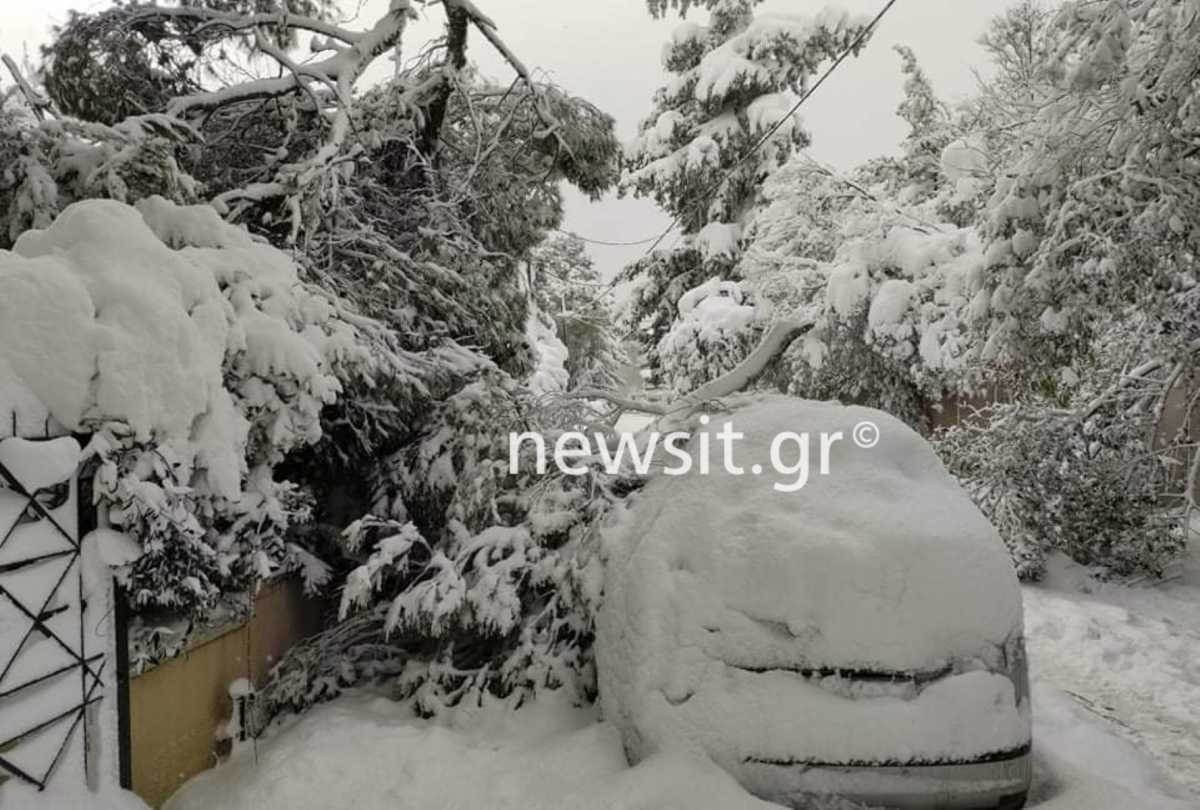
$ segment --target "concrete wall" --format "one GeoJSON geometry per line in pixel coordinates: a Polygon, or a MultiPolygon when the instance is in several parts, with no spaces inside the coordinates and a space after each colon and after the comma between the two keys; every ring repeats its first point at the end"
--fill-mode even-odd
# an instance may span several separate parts
{"type": "Polygon", "coordinates": [[[326,612],[324,603],[306,598],[297,579],[287,579],[265,584],[257,597],[253,617],[245,623],[226,627],[195,641],[188,652],[130,680],[129,701],[132,781],[134,791],[156,809],[187,779],[216,764],[214,735],[232,713],[227,690],[232,681],[247,676],[259,686],[272,665],[295,643],[320,630],[326,612]]]}

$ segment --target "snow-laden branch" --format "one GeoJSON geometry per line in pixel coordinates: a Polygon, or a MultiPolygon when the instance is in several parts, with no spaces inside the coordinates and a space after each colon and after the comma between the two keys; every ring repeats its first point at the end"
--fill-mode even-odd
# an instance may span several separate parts
{"type": "Polygon", "coordinates": [[[1162,368],[1167,362],[1166,358],[1158,357],[1145,362],[1122,376],[1106,390],[1092,400],[1083,410],[1080,415],[1080,421],[1087,421],[1113,399],[1121,389],[1135,383],[1140,383],[1149,374],[1162,368]]]}
{"type": "Polygon", "coordinates": [[[46,114],[52,110],[52,102],[40,93],[28,82],[11,56],[4,54],[2,58],[3,63],[8,69],[18,89],[24,97],[38,120],[43,120],[46,114]]]}
{"type": "Polygon", "coordinates": [[[231,205],[251,203],[277,197],[288,197],[287,207],[291,213],[293,241],[299,233],[301,210],[296,194],[339,162],[348,158],[342,151],[351,126],[354,86],[375,59],[399,43],[412,12],[411,0],[390,0],[388,11],[368,30],[354,34],[340,30],[335,37],[347,44],[341,47],[325,42],[321,49],[333,51],[332,55],[315,63],[299,64],[258,37],[259,50],[277,60],[287,72],[281,76],[240,83],[218,90],[198,93],[173,99],[167,107],[171,115],[182,118],[194,112],[210,110],[247,100],[276,97],[303,91],[319,102],[314,84],[319,84],[333,105],[329,132],[324,142],[315,153],[301,161],[281,166],[272,181],[254,183],[243,188],[228,190],[211,202],[223,214],[228,214],[231,205]]]}
{"type": "Polygon", "coordinates": [[[623,410],[641,412],[656,415],[665,415],[668,411],[667,405],[634,399],[613,392],[601,389],[580,389],[568,393],[564,396],[570,399],[591,400],[601,400],[615,405],[623,410]]]}
{"type": "Polygon", "coordinates": [[[567,398],[606,401],[624,410],[641,412],[661,416],[686,414],[709,402],[733,395],[745,390],[771,366],[795,340],[811,330],[815,324],[811,321],[782,320],[772,325],[756,348],[733,369],[685,396],[666,404],[654,403],[632,399],[615,392],[599,389],[582,389],[565,394],[567,398]]]}
{"type": "Polygon", "coordinates": [[[812,329],[815,324],[811,321],[782,320],[772,325],[756,348],[733,369],[690,393],[668,407],[669,411],[679,410],[685,407],[693,407],[743,391],[765,372],[776,359],[798,338],[812,329]]]}

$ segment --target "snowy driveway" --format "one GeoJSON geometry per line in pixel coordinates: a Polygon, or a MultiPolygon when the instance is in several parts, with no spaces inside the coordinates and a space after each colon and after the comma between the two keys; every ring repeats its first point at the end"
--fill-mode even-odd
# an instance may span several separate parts
{"type": "Polygon", "coordinates": [[[1092,761],[1090,767],[1113,778],[1137,775],[1139,761],[1149,756],[1174,782],[1200,796],[1200,549],[1193,548],[1187,561],[1164,582],[1145,582],[1132,586],[1096,582],[1078,566],[1061,557],[1052,560],[1044,583],[1024,588],[1027,639],[1034,681],[1041,685],[1042,699],[1035,708],[1035,721],[1041,729],[1034,741],[1052,739],[1056,748],[1075,751],[1081,762],[1092,761]],[[1063,713],[1071,709],[1107,726],[1111,745],[1092,738],[1075,738],[1063,713]],[[1053,690],[1060,690],[1057,700],[1046,702],[1053,690]],[[1128,742],[1128,752],[1118,749],[1121,740],[1128,742]]]}

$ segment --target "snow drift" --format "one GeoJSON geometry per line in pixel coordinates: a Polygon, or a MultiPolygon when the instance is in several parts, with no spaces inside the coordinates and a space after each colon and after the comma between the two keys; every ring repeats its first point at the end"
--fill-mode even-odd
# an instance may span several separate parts
{"type": "Polygon", "coordinates": [[[517,712],[507,703],[492,698],[462,706],[438,720],[416,719],[411,706],[360,693],[317,707],[252,750],[240,750],[226,765],[195,777],[166,804],[167,810],[320,810],[348,806],[365,810],[566,810],[767,810],[775,808],[744,793],[730,778],[707,763],[684,754],[666,753],[630,770],[625,764],[616,730],[595,720],[591,710],[575,708],[562,692],[544,694],[517,712]]]}
{"type": "MultiPolygon", "coordinates": [[[[1017,579],[997,534],[944,469],[927,443],[902,423],[876,410],[774,396],[746,402],[704,428],[715,434],[725,421],[747,436],[735,446],[735,462],[748,471],[740,477],[723,471],[714,435],[712,473],[655,478],[606,533],[606,594],[597,627],[597,660],[603,713],[617,726],[634,761],[677,746],[705,752],[746,785],[769,798],[771,791],[756,781],[755,763],[802,762],[846,763],[959,759],[1012,749],[1029,741],[1029,709],[1008,678],[998,673],[1000,650],[1021,633],[1022,613],[1017,579]],[[805,488],[786,494],[772,487],[770,467],[758,477],[748,472],[752,463],[768,464],[772,437],[787,431],[844,435],[830,450],[828,476],[813,471],[805,488]],[[866,450],[850,440],[855,426],[866,420],[879,427],[879,443],[866,450]],[[862,672],[898,674],[896,682],[856,678],[862,672]]],[[[689,446],[697,453],[698,433],[689,446]]]]}

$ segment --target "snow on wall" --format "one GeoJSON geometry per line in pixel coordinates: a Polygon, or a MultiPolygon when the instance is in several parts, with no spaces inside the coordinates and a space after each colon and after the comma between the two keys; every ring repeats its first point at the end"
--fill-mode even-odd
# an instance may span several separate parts
{"type": "MultiPolygon", "coordinates": [[[[815,445],[812,474],[804,488],[788,494],[774,490],[772,474],[736,476],[722,472],[721,444],[712,436],[712,474],[655,478],[607,532],[606,595],[597,626],[597,661],[603,712],[621,731],[636,759],[679,744],[705,752],[746,784],[755,784],[744,758],[836,761],[979,755],[1019,745],[1028,738],[1029,716],[1008,679],[973,664],[920,690],[884,687],[864,693],[863,683],[832,677],[807,679],[795,670],[822,667],[894,671],[935,670],[951,662],[984,661],[1021,626],[1021,602],[1015,574],[995,531],[950,477],[925,441],[897,420],[875,410],[770,396],[714,417],[708,428],[714,435],[726,418],[747,437],[736,445],[735,464],[769,463],[771,437],[790,431],[841,432],[846,438],[831,447],[828,476],[818,475],[815,445]],[[879,427],[879,445],[864,450],[849,440],[853,427],[866,419],[879,427]]],[[[794,461],[798,452],[793,443],[784,457],[794,461]]]]}

